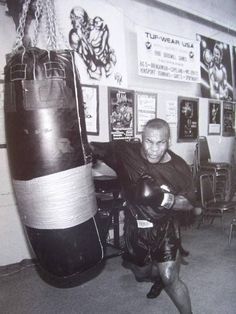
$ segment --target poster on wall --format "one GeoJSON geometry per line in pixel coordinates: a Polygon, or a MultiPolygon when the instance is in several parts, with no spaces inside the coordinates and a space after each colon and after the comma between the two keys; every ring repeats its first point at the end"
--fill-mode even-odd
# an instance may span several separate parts
{"type": "Polygon", "coordinates": [[[226,101],[224,101],[223,104],[223,126],[222,135],[225,136],[235,136],[235,103],[226,101]]]}
{"type": "Polygon", "coordinates": [[[232,47],[233,57],[233,75],[235,79],[234,80],[234,85],[236,88],[236,46],[234,46],[232,47]]]}
{"type": "Polygon", "coordinates": [[[231,64],[230,47],[228,44],[197,34],[197,39],[200,43],[200,55],[201,77],[201,87],[202,97],[215,99],[222,100],[233,100],[232,71],[231,64]]]}
{"type": "Polygon", "coordinates": [[[208,105],[208,134],[211,135],[220,135],[221,131],[221,101],[213,100],[209,100],[208,105]]]}
{"type": "Polygon", "coordinates": [[[55,0],[55,12],[59,30],[57,38],[61,47],[76,51],[76,62],[80,75],[82,84],[108,85],[119,87],[126,87],[127,85],[125,42],[123,16],[121,10],[100,0],[96,6],[93,0],[69,0],[65,1],[55,0]]]}
{"type": "Polygon", "coordinates": [[[85,114],[85,118],[87,134],[96,135],[100,134],[99,133],[99,111],[98,90],[98,86],[88,85],[82,85],[83,98],[85,114]]]}
{"type": "MultiPolygon", "coordinates": [[[[27,38],[34,42],[36,39],[36,47],[43,49],[48,49],[50,43],[58,49],[71,49],[75,51],[75,60],[77,68],[79,72],[82,84],[99,85],[110,85],[120,87],[127,87],[127,83],[125,43],[124,18],[123,12],[115,6],[102,1],[95,2],[92,0],[71,0],[63,1],[59,0],[49,1],[45,1],[45,5],[49,12],[49,17],[44,14],[38,27],[38,22],[34,22],[27,25],[27,38]],[[55,12],[51,7],[51,3],[55,6],[55,12]]],[[[11,6],[11,14],[16,23],[16,29],[19,23],[16,17],[21,14],[24,1],[18,1],[19,5],[11,6]]],[[[30,3],[30,20],[36,13],[37,6],[30,3]]]]}
{"type": "Polygon", "coordinates": [[[196,83],[200,81],[200,62],[199,64],[200,57],[199,42],[165,33],[159,32],[152,29],[149,29],[138,26],[136,27],[137,37],[138,67],[138,75],[147,77],[180,81],[187,82],[194,82],[196,83]]]}
{"type": "Polygon", "coordinates": [[[178,134],[177,139],[178,142],[189,142],[196,141],[198,136],[198,106],[199,100],[196,98],[182,97],[178,97],[178,123],[177,130],[178,134]]]}
{"type": "Polygon", "coordinates": [[[147,121],[156,117],[157,111],[157,95],[152,93],[145,93],[137,92],[136,95],[136,131],[138,135],[142,132],[143,128],[147,121]]]}
{"type": "Polygon", "coordinates": [[[109,122],[110,136],[110,140],[129,140],[134,137],[134,91],[112,88],[108,88],[109,110],[108,109],[109,115],[109,122]]]}

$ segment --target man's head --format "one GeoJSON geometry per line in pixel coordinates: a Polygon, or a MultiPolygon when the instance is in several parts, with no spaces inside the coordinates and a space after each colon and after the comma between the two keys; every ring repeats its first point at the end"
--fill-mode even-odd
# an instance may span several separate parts
{"type": "Polygon", "coordinates": [[[215,63],[220,64],[222,62],[223,54],[223,50],[220,44],[216,43],[214,46],[213,51],[213,55],[215,63]]]}
{"type": "Polygon", "coordinates": [[[78,28],[85,28],[87,26],[89,19],[87,12],[81,7],[77,6],[79,7],[73,7],[70,13],[70,17],[73,28],[77,29],[78,28]]]}
{"type": "Polygon", "coordinates": [[[169,144],[170,135],[170,131],[169,124],[164,120],[158,118],[154,118],[156,119],[149,120],[144,127],[142,135],[142,153],[143,157],[149,161],[151,163],[157,163],[166,161],[166,155],[169,144]]]}

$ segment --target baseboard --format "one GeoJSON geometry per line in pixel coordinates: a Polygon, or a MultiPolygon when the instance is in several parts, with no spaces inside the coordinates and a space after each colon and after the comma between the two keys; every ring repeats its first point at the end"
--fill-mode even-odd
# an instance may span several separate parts
{"type": "Polygon", "coordinates": [[[35,259],[23,259],[21,262],[7,265],[1,266],[0,267],[0,277],[10,275],[16,272],[20,271],[25,268],[30,267],[36,266],[37,262],[35,259]]]}

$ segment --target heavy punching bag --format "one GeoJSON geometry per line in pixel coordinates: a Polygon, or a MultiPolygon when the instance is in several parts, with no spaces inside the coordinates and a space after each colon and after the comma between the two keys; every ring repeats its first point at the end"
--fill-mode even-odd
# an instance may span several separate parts
{"type": "Polygon", "coordinates": [[[24,225],[31,245],[40,265],[44,270],[57,277],[66,277],[81,273],[93,266],[103,259],[103,247],[99,232],[99,227],[97,221],[97,207],[91,168],[91,153],[87,141],[83,102],[81,88],[74,60],[74,52],[67,50],[46,50],[33,47],[16,50],[9,59],[5,68],[5,118],[8,153],[14,191],[21,219],[24,225]]]}

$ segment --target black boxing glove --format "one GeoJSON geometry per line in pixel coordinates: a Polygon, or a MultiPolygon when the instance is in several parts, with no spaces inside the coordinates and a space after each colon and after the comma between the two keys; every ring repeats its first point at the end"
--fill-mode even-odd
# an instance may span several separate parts
{"type": "Polygon", "coordinates": [[[167,187],[163,188],[156,185],[155,182],[151,176],[147,175],[143,175],[138,181],[136,186],[135,195],[135,202],[139,205],[150,206],[154,209],[161,207],[163,207],[167,209],[169,209],[173,206],[175,198],[173,194],[168,191],[167,187]]]}

